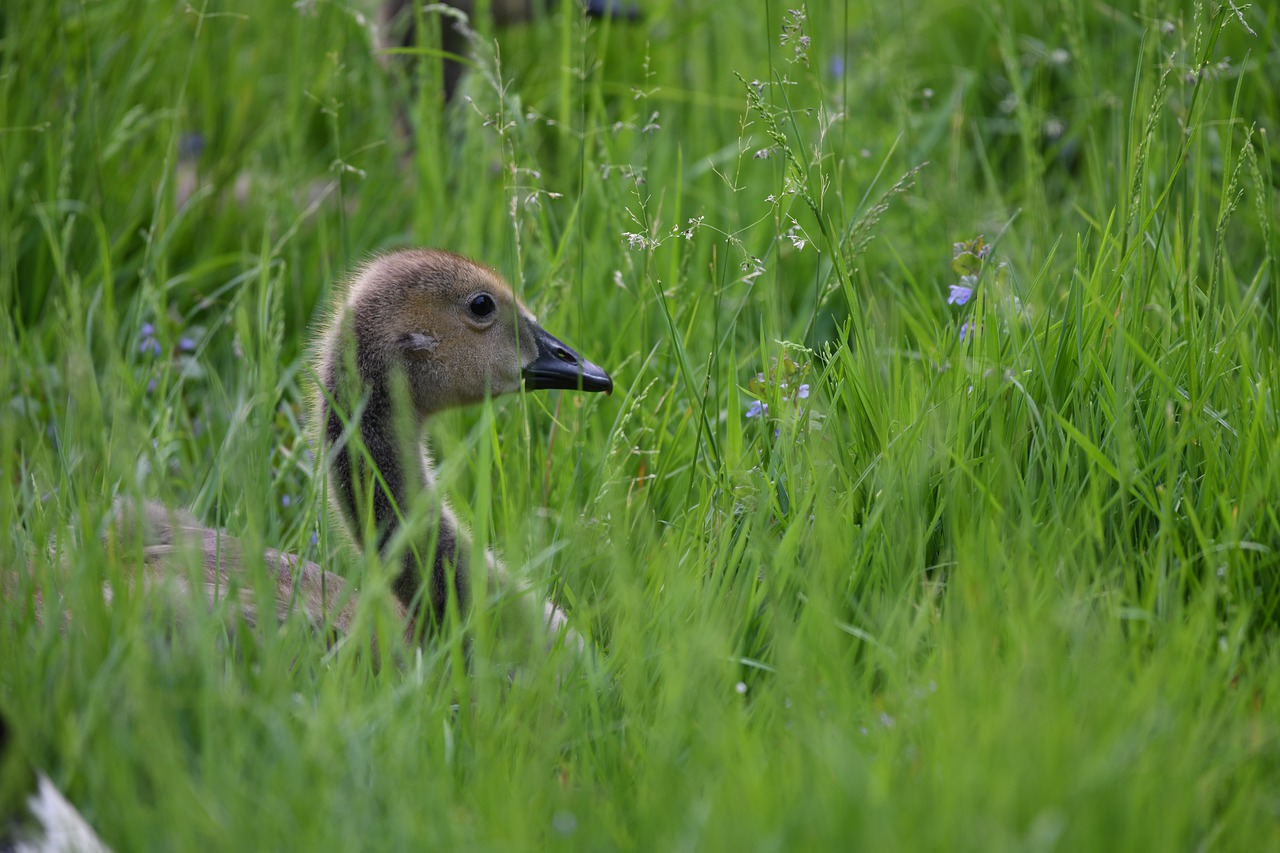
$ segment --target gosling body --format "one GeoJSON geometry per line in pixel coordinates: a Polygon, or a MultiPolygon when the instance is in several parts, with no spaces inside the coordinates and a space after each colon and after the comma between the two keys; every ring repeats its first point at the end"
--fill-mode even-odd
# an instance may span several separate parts
{"type": "MultiPolygon", "coordinates": [[[[532,604],[531,593],[512,584],[501,564],[486,552],[485,566],[469,566],[469,537],[437,491],[425,442],[425,422],[436,412],[525,388],[612,392],[610,375],[546,332],[495,271],[467,258],[444,251],[421,249],[390,253],[369,261],[337,293],[338,297],[316,347],[317,390],[314,411],[320,447],[329,471],[331,501],[357,547],[372,546],[398,567],[391,587],[407,638],[422,639],[443,621],[451,602],[464,614],[471,603],[475,572],[485,571],[489,589],[532,604]],[[413,530],[402,531],[403,522],[416,510],[413,530]]],[[[253,624],[263,618],[243,574],[244,548],[233,536],[205,526],[188,513],[147,501],[140,505],[119,501],[109,535],[142,539],[144,584],[189,593],[185,567],[193,550],[200,554],[205,596],[212,602],[230,601],[238,616],[253,624]]],[[[340,635],[349,632],[359,590],[319,564],[269,548],[263,560],[276,585],[274,619],[283,620],[298,612],[317,627],[340,635]]],[[[565,615],[549,601],[530,608],[552,641],[568,630],[565,615]]]]}
{"type": "MultiPolygon", "coordinates": [[[[422,494],[435,492],[431,461],[426,452],[423,431],[426,420],[439,411],[526,388],[556,388],[611,392],[610,376],[545,331],[496,272],[465,257],[438,250],[409,250],[374,259],[357,273],[320,343],[317,370],[321,383],[317,404],[330,476],[331,496],[355,542],[387,552],[406,512],[422,494]],[[371,523],[376,542],[364,541],[371,523]]],[[[451,594],[462,611],[470,605],[472,567],[468,565],[470,544],[444,500],[436,499],[431,508],[435,523],[399,556],[399,572],[391,585],[398,601],[413,613],[425,606],[435,625],[445,617],[451,594]]],[[[500,566],[492,560],[483,568],[497,587],[506,582],[500,566]]]]}

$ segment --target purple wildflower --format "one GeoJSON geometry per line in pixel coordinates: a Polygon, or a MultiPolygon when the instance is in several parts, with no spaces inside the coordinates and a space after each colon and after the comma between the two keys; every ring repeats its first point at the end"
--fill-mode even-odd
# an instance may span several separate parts
{"type": "Polygon", "coordinates": [[[577,825],[577,817],[571,812],[562,810],[556,812],[553,816],[552,824],[554,829],[559,833],[563,835],[569,835],[575,832],[577,825]]]}
{"type": "Polygon", "coordinates": [[[190,131],[182,134],[179,139],[178,148],[178,156],[182,161],[197,159],[206,147],[205,137],[200,132],[190,131]]]}
{"type": "Polygon", "coordinates": [[[960,283],[955,285],[950,285],[950,294],[946,303],[961,306],[966,304],[971,298],[977,283],[977,277],[973,275],[963,275],[960,279],[960,283]]]}
{"type": "Polygon", "coordinates": [[[797,399],[807,399],[810,394],[810,388],[809,384],[803,384],[798,387],[796,395],[797,399]]]}
{"type": "Polygon", "coordinates": [[[286,508],[290,506],[291,502],[290,496],[286,494],[282,496],[281,501],[282,506],[286,508]]]}
{"type": "Polygon", "coordinates": [[[744,417],[749,418],[761,417],[768,414],[768,405],[758,400],[753,402],[746,412],[744,417]]]}
{"type": "Polygon", "coordinates": [[[962,343],[965,340],[967,335],[970,330],[972,325],[970,321],[965,321],[961,326],[959,330],[959,339],[962,343]]]}
{"type": "Polygon", "coordinates": [[[195,350],[197,345],[195,340],[192,338],[183,336],[178,341],[178,349],[182,352],[191,352],[195,350]]]}
{"type": "Polygon", "coordinates": [[[160,355],[162,351],[160,343],[154,336],[155,329],[151,323],[144,323],[140,329],[142,337],[138,347],[138,352],[141,354],[151,353],[156,356],[160,355]]]}

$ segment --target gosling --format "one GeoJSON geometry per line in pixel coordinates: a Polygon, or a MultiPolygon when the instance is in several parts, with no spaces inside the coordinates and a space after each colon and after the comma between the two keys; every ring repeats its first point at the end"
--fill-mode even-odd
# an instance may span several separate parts
{"type": "MultiPolygon", "coordinates": [[[[435,489],[431,460],[424,445],[424,423],[436,412],[520,390],[559,389],[612,393],[611,376],[545,331],[495,270],[445,250],[400,250],[365,263],[342,289],[317,346],[316,373],[319,380],[314,407],[319,442],[329,473],[330,497],[356,546],[374,546],[396,570],[391,589],[408,638],[420,642],[445,621],[451,605],[464,615],[472,604],[474,574],[485,571],[488,589],[530,603],[530,593],[513,585],[499,562],[487,553],[485,567],[471,567],[469,537],[435,489]],[[406,528],[411,508],[425,501],[431,522],[406,528]]],[[[243,560],[240,543],[220,531],[208,529],[191,516],[147,501],[136,515],[126,502],[118,506],[116,524],[125,535],[141,526],[148,583],[162,576],[182,587],[186,581],[170,567],[184,548],[197,547],[202,554],[206,596],[215,603],[245,584],[237,579],[243,560]]],[[[344,635],[351,627],[356,589],[314,563],[268,548],[264,560],[276,583],[275,618],[282,620],[298,610],[314,625],[344,635]]],[[[548,601],[540,608],[545,640],[553,644],[564,634],[569,642],[580,645],[561,611],[548,601]]],[[[248,589],[242,589],[236,603],[241,617],[252,624],[259,618],[248,589]]]]}

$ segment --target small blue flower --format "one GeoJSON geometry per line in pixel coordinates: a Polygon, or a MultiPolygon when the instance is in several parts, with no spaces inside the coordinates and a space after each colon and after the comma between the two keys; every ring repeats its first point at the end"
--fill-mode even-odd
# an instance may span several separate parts
{"type": "Polygon", "coordinates": [[[313,530],[311,534],[310,541],[310,545],[314,548],[317,544],[318,540],[318,533],[313,530]]]}
{"type": "Polygon", "coordinates": [[[753,402],[746,412],[744,417],[749,418],[761,417],[768,414],[768,405],[758,400],[753,402]]]}
{"type": "Polygon", "coordinates": [[[282,496],[281,501],[282,506],[286,508],[290,506],[291,502],[290,496],[286,494],[282,496]]]}
{"type": "Polygon", "coordinates": [[[971,321],[965,321],[961,326],[959,330],[959,339],[962,343],[965,339],[972,326],[971,321]]]}
{"type": "Polygon", "coordinates": [[[801,384],[797,390],[797,399],[807,399],[810,394],[810,388],[809,384],[801,384]]]}
{"type": "Polygon", "coordinates": [[[197,345],[195,340],[189,337],[181,337],[178,341],[178,349],[182,352],[191,352],[195,350],[197,345]]]}
{"type": "Polygon", "coordinates": [[[183,160],[192,160],[198,158],[206,146],[205,136],[198,132],[190,131],[182,134],[179,139],[178,148],[178,157],[183,160]]]}
{"type": "Polygon", "coordinates": [[[963,306],[971,299],[977,280],[976,276],[966,275],[961,277],[959,285],[950,285],[950,294],[947,300],[948,304],[963,306]]]}
{"type": "Polygon", "coordinates": [[[140,330],[141,335],[145,338],[153,337],[154,333],[154,325],[148,322],[143,324],[140,330]]]}
{"type": "Polygon", "coordinates": [[[577,818],[573,813],[561,810],[556,812],[553,816],[553,828],[559,833],[563,835],[570,835],[574,833],[577,827],[577,818]]]}

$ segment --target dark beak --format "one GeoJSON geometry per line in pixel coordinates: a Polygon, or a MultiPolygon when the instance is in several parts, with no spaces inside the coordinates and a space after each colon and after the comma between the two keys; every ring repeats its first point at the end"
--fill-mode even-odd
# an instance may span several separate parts
{"type": "Polygon", "coordinates": [[[568,346],[539,327],[535,333],[538,350],[535,360],[524,368],[522,372],[526,389],[530,390],[563,389],[610,393],[614,387],[610,376],[600,367],[584,359],[568,346]]]}

